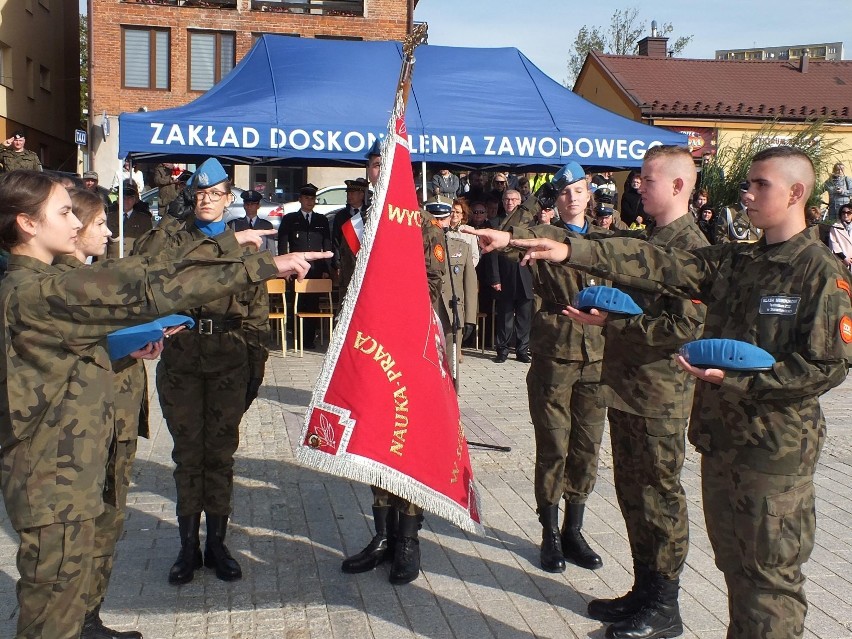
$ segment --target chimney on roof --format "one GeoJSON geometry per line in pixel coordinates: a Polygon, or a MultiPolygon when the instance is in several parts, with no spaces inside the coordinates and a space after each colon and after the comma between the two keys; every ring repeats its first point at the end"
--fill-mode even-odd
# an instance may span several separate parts
{"type": "Polygon", "coordinates": [[[807,49],[804,49],[801,56],[800,60],[799,69],[800,73],[804,74],[808,72],[809,60],[809,53],[807,49]]]}
{"type": "Polygon", "coordinates": [[[667,46],[668,38],[658,36],[657,24],[655,20],[651,24],[651,35],[644,38],[638,42],[638,55],[653,58],[667,58],[667,46]]]}

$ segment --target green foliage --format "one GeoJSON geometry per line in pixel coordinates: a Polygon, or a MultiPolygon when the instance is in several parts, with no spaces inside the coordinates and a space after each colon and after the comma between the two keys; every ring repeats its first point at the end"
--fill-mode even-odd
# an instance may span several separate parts
{"type": "MultiPolygon", "coordinates": [[[[645,33],[650,33],[639,16],[639,8],[633,7],[615,11],[611,17],[609,26],[605,28],[585,25],[580,28],[573,44],[572,51],[567,63],[569,76],[564,85],[570,88],[575,82],[589,51],[596,50],[607,54],[628,55],[636,53],[638,43],[645,33]]],[[[692,39],[693,35],[678,37],[673,44],[669,42],[669,51],[671,55],[678,55],[692,39]]],[[[674,26],[665,21],[658,29],[658,36],[666,36],[674,31],[674,26]]]]}
{"type": "Polygon", "coordinates": [[[826,138],[826,119],[819,119],[808,122],[805,128],[799,131],[790,131],[788,127],[784,127],[776,120],[768,121],[752,135],[717,147],[716,156],[707,156],[702,166],[700,186],[708,191],[709,202],[716,208],[732,205],[739,201],[739,184],[746,179],[751,160],[755,154],[770,147],[782,144],[794,147],[803,151],[813,162],[817,178],[817,186],[807,204],[819,206],[822,192],[820,177],[830,172],[833,163],[842,150],[838,138],[826,138]]]}

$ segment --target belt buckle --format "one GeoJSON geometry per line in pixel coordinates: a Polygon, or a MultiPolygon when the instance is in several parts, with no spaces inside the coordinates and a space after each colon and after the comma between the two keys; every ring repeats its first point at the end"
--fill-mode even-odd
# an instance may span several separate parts
{"type": "Polygon", "coordinates": [[[206,335],[213,335],[213,319],[199,319],[199,326],[198,330],[199,334],[206,335]]]}

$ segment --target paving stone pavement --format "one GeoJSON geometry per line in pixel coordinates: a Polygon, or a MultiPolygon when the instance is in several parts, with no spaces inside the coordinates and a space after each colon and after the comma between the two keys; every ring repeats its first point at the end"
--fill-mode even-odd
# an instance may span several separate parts
{"type": "MultiPolygon", "coordinates": [[[[146,639],[190,638],[227,639],[426,638],[603,638],[604,626],[583,616],[589,599],[623,594],[631,584],[629,549],[612,482],[612,461],[607,437],[602,450],[598,483],[587,509],[585,533],[604,558],[604,568],[588,572],[573,566],[558,576],[538,569],[540,530],[532,504],[533,434],[526,405],[525,377],[528,366],[511,359],[501,366],[491,362],[489,353],[467,352],[462,367],[461,406],[470,439],[512,446],[509,454],[474,448],[471,456],[484,501],[485,538],[467,534],[434,516],[427,516],[421,538],[423,573],[414,583],[397,587],[387,583],[387,566],[362,575],[341,574],[341,558],[361,548],[371,536],[369,487],[298,466],[292,452],[322,359],[321,353],[306,352],[303,359],[273,351],[259,399],[244,417],[236,466],[234,510],[228,544],[245,571],[243,581],[224,584],[204,568],[188,586],[170,587],[165,578],[179,548],[175,518],[170,438],[154,396],[151,401],[152,439],[140,441],[123,540],[119,544],[114,575],[103,611],[104,621],[117,628],[142,630],[146,639]]],[[[807,638],[835,639],[852,638],[852,603],[849,599],[852,555],[852,404],[849,400],[851,381],[823,397],[830,433],[817,478],[818,543],[807,568],[810,609],[805,630],[807,638]]],[[[714,564],[705,530],[699,489],[698,454],[690,453],[684,467],[683,481],[689,501],[692,544],[682,582],[681,603],[687,638],[724,638],[727,614],[724,583],[714,564]]],[[[3,511],[0,521],[0,637],[14,636],[17,539],[3,511]]]]}

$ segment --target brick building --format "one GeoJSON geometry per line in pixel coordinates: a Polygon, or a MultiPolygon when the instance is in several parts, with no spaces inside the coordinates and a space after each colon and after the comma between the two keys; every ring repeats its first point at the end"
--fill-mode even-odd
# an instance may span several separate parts
{"type": "MultiPolygon", "coordinates": [[[[102,182],[116,171],[118,120],[119,113],[176,107],[188,103],[201,95],[229,72],[250,49],[261,34],[282,34],[297,37],[333,38],[367,40],[401,40],[410,32],[416,0],[89,0],[90,64],[90,150],[92,167],[100,173],[102,182]]],[[[299,170],[236,168],[234,178],[239,186],[248,187],[255,183],[254,171],[263,170],[262,181],[277,179],[290,186],[304,179],[326,184],[343,178],[333,171],[299,170]]]]}
{"type": "Polygon", "coordinates": [[[59,0],[0,0],[0,141],[6,140],[16,129],[27,129],[26,147],[38,154],[45,168],[74,172],[77,168],[77,148],[74,142],[74,132],[80,125],[80,72],[79,16],[76,4],[59,0]]]}

